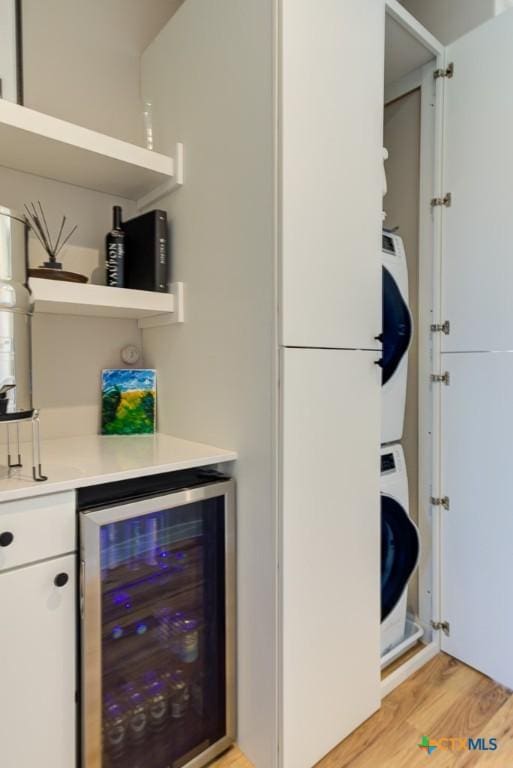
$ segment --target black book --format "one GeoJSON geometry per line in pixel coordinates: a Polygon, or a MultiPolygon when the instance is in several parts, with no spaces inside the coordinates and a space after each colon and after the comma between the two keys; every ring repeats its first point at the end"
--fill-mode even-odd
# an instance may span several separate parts
{"type": "Polygon", "coordinates": [[[153,210],[125,222],[121,225],[126,236],[125,245],[125,279],[124,284],[126,288],[162,292],[168,292],[169,272],[169,242],[167,218],[166,212],[161,210],[153,210]]]}

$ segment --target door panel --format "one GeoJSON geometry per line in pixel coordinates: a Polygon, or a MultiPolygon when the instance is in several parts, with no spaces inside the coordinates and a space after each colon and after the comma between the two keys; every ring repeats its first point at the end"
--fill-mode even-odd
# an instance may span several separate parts
{"type": "Polygon", "coordinates": [[[76,701],[76,635],[75,580],[76,557],[72,555],[0,574],[0,600],[1,612],[0,657],[2,661],[2,683],[0,691],[0,736],[2,765],[20,768],[70,768],[76,764],[76,701]],[[64,573],[68,575],[68,582],[60,587],[54,584],[55,577],[64,573]]]}
{"type": "Polygon", "coordinates": [[[443,650],[506,685],[513,686],[513,517],[513,353],[493,353],[444,355],[443,368],[451,373],[450,386],[442,388],[442,491],[450,497],[450,510],[442,513],[442,619],[450,622],[450,636],[441,635],[443,650]]]}
{"type": "Polygon", "coordinates": [[[374,363],[379,354],[370,352],[291,349],[282,351],[282,596],[282,714],[281,756],[283,768],[310,768],[380,706],[379,655],[380,623],[380,537],[379,462],[381,371],[374,363]]]}
{"type": "Polygon", "coordinates": [[[513,75],[513,10],[495,18],[456,41],[448,49],[448,61],[454,61],[455,76],[446,82],[446,135],[444,192],[452,192],[453,206],[444,211],[445,231],[442,282],[443,318],[451,321],[451,334],[443,339],[444,351],[513,350],[513,141],[513,101],[509,96],[513,75]]]}
{"type": "Polygon", "coordinates": [[[308,0],[282,0],[281,85],[281,133],[282,345],[288,346],[377,349],[375,338],[381,330],[381,250],[383,95],[384,29],[385,4],[376,0],[323,0],[321,14],[318,3],[308,0]]]}

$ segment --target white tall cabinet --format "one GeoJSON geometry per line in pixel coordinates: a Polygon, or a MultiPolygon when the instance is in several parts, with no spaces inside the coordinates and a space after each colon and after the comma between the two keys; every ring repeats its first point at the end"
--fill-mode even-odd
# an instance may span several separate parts
{"type": "Polygon", "coordinates": [[[238,742],[257,768],[309,768],[379,707],[379,371],[381,316],[381,249],[384,4],[381,0],[325,0],[321,12],[315,0],[215,0],[187,0],[143,55],[143,98],[152,103],[157,150],[170,152],[175,141],[185,142],[187,171],[183,190],[157,204],[167,209],[173,228],[174,280],[185,281],[188,313],[182,329],[159,328],[143,332],[146,362],[157,367],[168,397],[160,403],[160,428],[188,438],[235,446],[238,450],[238,742]]]}
{"type": "Polygon", "coordinates": [[[379,334],[381,330],[381,242],[384,22],[384,5],[377,0],[326,1],[321,8],[310,0],[283,0],[280,7],[279,92],[280,242],[277,257],[281,270],[280,333],[281,348],[281,451],[279,473],[282,492],[280,510],[280,641],[281,663],[279,681],[281,700],[280,758],[282,768],[309,768],[380,706],[379,651],[379,483],[380,403],[379,334]]]}

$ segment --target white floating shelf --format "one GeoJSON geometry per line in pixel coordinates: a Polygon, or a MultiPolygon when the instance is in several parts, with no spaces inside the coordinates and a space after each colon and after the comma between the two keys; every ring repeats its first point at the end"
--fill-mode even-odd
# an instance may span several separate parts
{"type": "Polygon", "coordinates": [[[145,328],[183,322],[183,286],[180,282],[172,284],[172,293],[162,293],[51,280],[39,278],[30,278],[29,282],[35,304],[35,313],[41,313],[137,319],[140,326],[145,328]]]}
{"type": "Polygon", "coordinates": [[[153,200],[183,183],[183,158],[182,145],[178,145],[175,159],[4,100],[0,98],[0,165],[13,169],[129,199],[140,201],[142,205],[148,200],[153,200]]]}

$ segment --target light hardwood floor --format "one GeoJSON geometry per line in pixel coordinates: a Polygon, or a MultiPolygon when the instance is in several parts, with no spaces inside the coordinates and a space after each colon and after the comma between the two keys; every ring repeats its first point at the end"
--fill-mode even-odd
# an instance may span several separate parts
{"type": "MultiPolygon", "coordinates": [[[[384,699],[381,709],[318,764],[315,768],[413,768],[429,766],[433,768],[469,768],[489,766],[500,768],[513,767],[513,693],[445,654],[440,654],[384,699]],[[438,750],[430,757],[417,746],[423,735],[433,739],[447,737],[497,738],[499,748],[493,752],[443,752],[438,750]]],[[[211,768],[253,768],[239,750],[232,750],[211,768]]]]}

